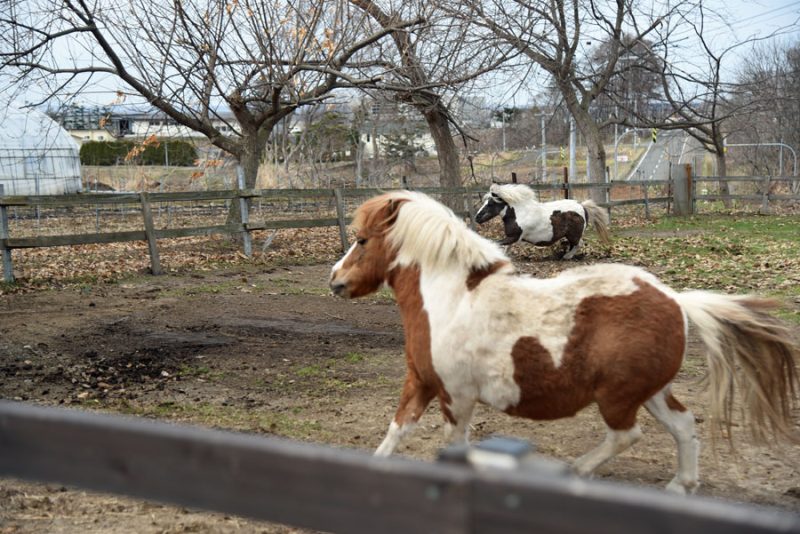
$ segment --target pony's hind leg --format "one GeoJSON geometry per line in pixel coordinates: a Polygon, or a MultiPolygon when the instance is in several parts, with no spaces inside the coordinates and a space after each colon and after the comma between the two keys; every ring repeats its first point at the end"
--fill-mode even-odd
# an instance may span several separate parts
{"type": "Polygon", "coordinates": [[[603,443],[599,446],[577,459],[572,466],[579,475],[589,475],[598,467],[610,459],[626,450],[641,439],[643,433],[636,421],[636,415],[641,404],[628,398],[620,398],[618,388],[604,388],[597,399],[598,408],[608,428],[607,436],[603,443]]]}
{"type": "Polygon", "coordinates": [[[399,405],[394,418],[390,424],[386,436],[375,452],[374,456],[390,456],[402,439],[412,431],[429,403],[435,395],[432,388],[428,387],[416,378],[411,370],[407,375],[399,405]]]}
{"type": "Polygon", "coordinates": [[[581,245],[581,241],[579,239],[576,243],[568,242],[568,249],[562,257],[563,260],[573,259],[579,250],[581,245]]]}
{"type": "Polygon", "coordinates": [[[652,416],[665,426],[675,440],[678,448],[678,467],[677,474],[667,486],[666,489],[679,494],[694,493],[699,485],[698,472],[698,465],[699,443],[695,433],[694,415],[672,396],[670,388],[666,387],[645,403],[646,408],[652,416]]]}
{"type": "Polygon", "coordinates": [[[602,444],[574,461],[573,466],[576,473],[583,476],[590,475],[598,467],[610,459],[631,447],[631,446],[641,439],[642,431],[637,424],[626,430],[616,430],[609,428],[606,438],[602,444]]]}

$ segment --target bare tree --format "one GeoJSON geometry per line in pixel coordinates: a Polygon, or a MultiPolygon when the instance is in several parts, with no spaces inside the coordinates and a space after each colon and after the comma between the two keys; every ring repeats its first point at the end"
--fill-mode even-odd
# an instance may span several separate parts
{"type": "Polygon", "coordinates": [[[397,20],[424,18],[425,24],[415,28],[413,32],[392,31],[393,50],[384,49],[381,59],[390,75],[381,86],[391,91],[397,101],[412,105],[424,118],[436,147],[440,171],[440,186],[453,187],[462,185],[459,152],[453,134],[453,128],[466,137],[447,105],[447,98],[459,90],[464,84],[502,64],[506,58],[503,54],[496,56],[487,55],[485,44],[470,34],[469,26],[450,16],[433,2],[422,0],[382,3],[371,0],[350,0],[353,5],[357,6],[370,16],[380,28],[389,29],[396,25],[397,20]]]}
{"type": "MultiPolygon", "coordinates": [[[[563,98],[563,103],[569,111],[586,141],[589,154],[589,170],[592,181],[603,181],[606,171],[606,157],[602,129],[616,119],[612,117],[600,118],[592,113],[592,104],[606,89],[610,82],[618,73],[617,65],[620,57],[630,52],[632,44],[645,40],[669,13],[677,9],[676,5],[664,7],[664,14],[633,12],[635,3],[628,0],[597,2],[590,0],[545,0],[534,2],[506,2],[502,0],[465,0],[461,9],[453,9],[452,13],[491,33],[497,42],[513,47],[548,74],[563,98]],[[605,62],[599,65],[589,61],[592,44],[596,42],[606,42],[605,62]],[[628,28],[629,36],[623,41],[623,28],[628,28]]],[[[598,199],[602,193],[597,189],[592,195],[598,199]]]]}
{"type": "Polygon", "coordinates": [[[3,82],[17,85],[37,85],[45,91],[44,100],[65,90],[79,91],[96,83],[99,76],[109,76],[121,83],[122,89],[139,95],[180,124],[206,135],[213,144],[236,157],[244,170],[246,187],[253,187],[268,138],[277,123],[300,107],[321,102],[336,88],[375,83],[380,77],[380,72],[366,79],[354,76],[350,66],[378,65],[368,57],[369,48],[388,34],[416,23],[397,20],[371,33],[364,32],[366,15],[343,0],[300,0],[207,2],[139,0],[121,3],[80,0],[12,0],[13,16],[0,16],[3,82]],[[235,117],[235,123],[224,125],[220,109],[228,107],[235,117]]]}
{"type": "MultiPolygon", "coordinates": [[[[722,45],[715,40],[716,32],[710,31],[709,22],[725,23],[725,16],[707,9],[701,2],[692,10],[677,14],[675,25],[665,24],[658,29],[661,41],[673,44],[658,50],[651,47],[638,50],[637,61],[629,67],[658,74],[661,81],[661,93],[666,104],[661,113],[649,114],[620,102],[633,119],[631,124],[668,130],[682,130],[701,144],[715,158],[718,177],[727,177],[727,157],[726,138],[739,127],[736,122],[749,121],[762,104],[762,99],[752,92],[747,95],[746,86],[725,77],[737,53],[744,47],[775,38],[782,30],[760,37],[755,36],[722,45]],[[691,51],[681,50],[678,45],[681,41],[691,43],[691,51]]],[[[720,193],[730,195],[729,183],[720,182],[720,193]]],[[[724,200],[726,207],[730,207],[730,200],[724,200]]]]}
{"type": "MultiPolygon", "coordinates": [[[[733,121],[737,142],[760,145],[766,143],[784,143],[796,150],[800,147],[800,42],[787,42],[773,41],[756,44],[738,72],[736,81],[738,90],[735,98],[737,102],[755,102],[751,112],[745,117],[734,116],[733,121]]],[[[763,147],[751,147],[741,150],[754,173],[761,174],[778,174],[782,169],[785,174],[789,174],[782,158],[790,152],[782,147],[767,146],[763,147]]],[[[741,152],[737,151],[732,156],[741,152]]]]}
{"type": "MultiPolygon", "coordinates": [[[[676,61],[671,57],[669,48],[664,48],[659,66],[663,95],[669,106],[668,111],[659,117],[634,113],[640,125],[669,130],[683,130],[699,142],[709,152],[715,156],[717,165],[717,175],[723,177],[727,175],[725,140],[726,136],[726,123],[734,114],[745,112],[746,106],[734,106],[731,99],[733,86],[723,80],[723,67],[740,42],[717,50],[706,36],[706,14],[702,3],[693,14],[697,19],[684,19],[680,27],[682,32],[688,32],[699,45],[694,55],[695,62],[676,61]]],[[[722,182],[719,189],[724,196],[730,193],[728,182],[722,182]]],[[[666,28],[667,34],[674,34],[675,28],[666,28]]],[[[725,200],[725,206],[730,207],[730,200],[725,200]]]]}

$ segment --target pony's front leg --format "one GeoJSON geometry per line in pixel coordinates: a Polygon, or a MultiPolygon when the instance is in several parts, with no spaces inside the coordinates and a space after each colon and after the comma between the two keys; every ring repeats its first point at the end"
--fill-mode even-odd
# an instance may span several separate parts
{"type": "Polygon", "coordinates": [[[390,424],[386,436],[375,452],[374,456],[390,456],[402,439],[412,431],[435,394],[433,388],[429,387],[420,381],[413,372],[409,371],[405,381],[399,405],[394,418],[390,424]]]}
{"type": "Polygon", "coordinates": [[[520,236],[518,235],[512,235],[506,237],[497,243],[501,246],[507,247],[519,241],[520,236]]]}

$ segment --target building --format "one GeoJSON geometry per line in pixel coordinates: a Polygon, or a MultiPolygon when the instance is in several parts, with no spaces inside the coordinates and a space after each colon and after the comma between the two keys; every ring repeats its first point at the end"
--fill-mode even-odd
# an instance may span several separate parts
{"type": "MultiPolygon", "coordinates": [[[[163,138],[205,139],[205,135],[179,124],[163,112],[149,105],[86,106],[73,104],[51,114],[70,134],[80,144],[89,141],[112,141],[119,138],[131,138],[142,139],[152,136],[163,138]]],[[[230,111],[221,111],[217,118],[212,119],[212,124],[225,134],[233,132],[238,124],[230,111]]]]}
{"type": "Polygon", "coordinates": [[[5,195],[47,195],[76,193],[82,190],[79,147],[67,131],[45,114],[34,109],[19,109],[7,106],[0,106],[0,184],[3,188],[5,195]]]}

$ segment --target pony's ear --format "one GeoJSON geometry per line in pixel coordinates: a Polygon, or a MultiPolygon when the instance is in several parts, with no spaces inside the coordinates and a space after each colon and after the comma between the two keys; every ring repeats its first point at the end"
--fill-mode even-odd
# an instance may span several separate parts
{"type": "Polygon", "coordinates": [[[384,223],[387,228],[393,225],[395,222],[399,213],[399,210],[403,203],[407,201],[406,199],[399,199],[391,198],[386,202],[385,209],[385,216],[383,219],[384,223]]]}

